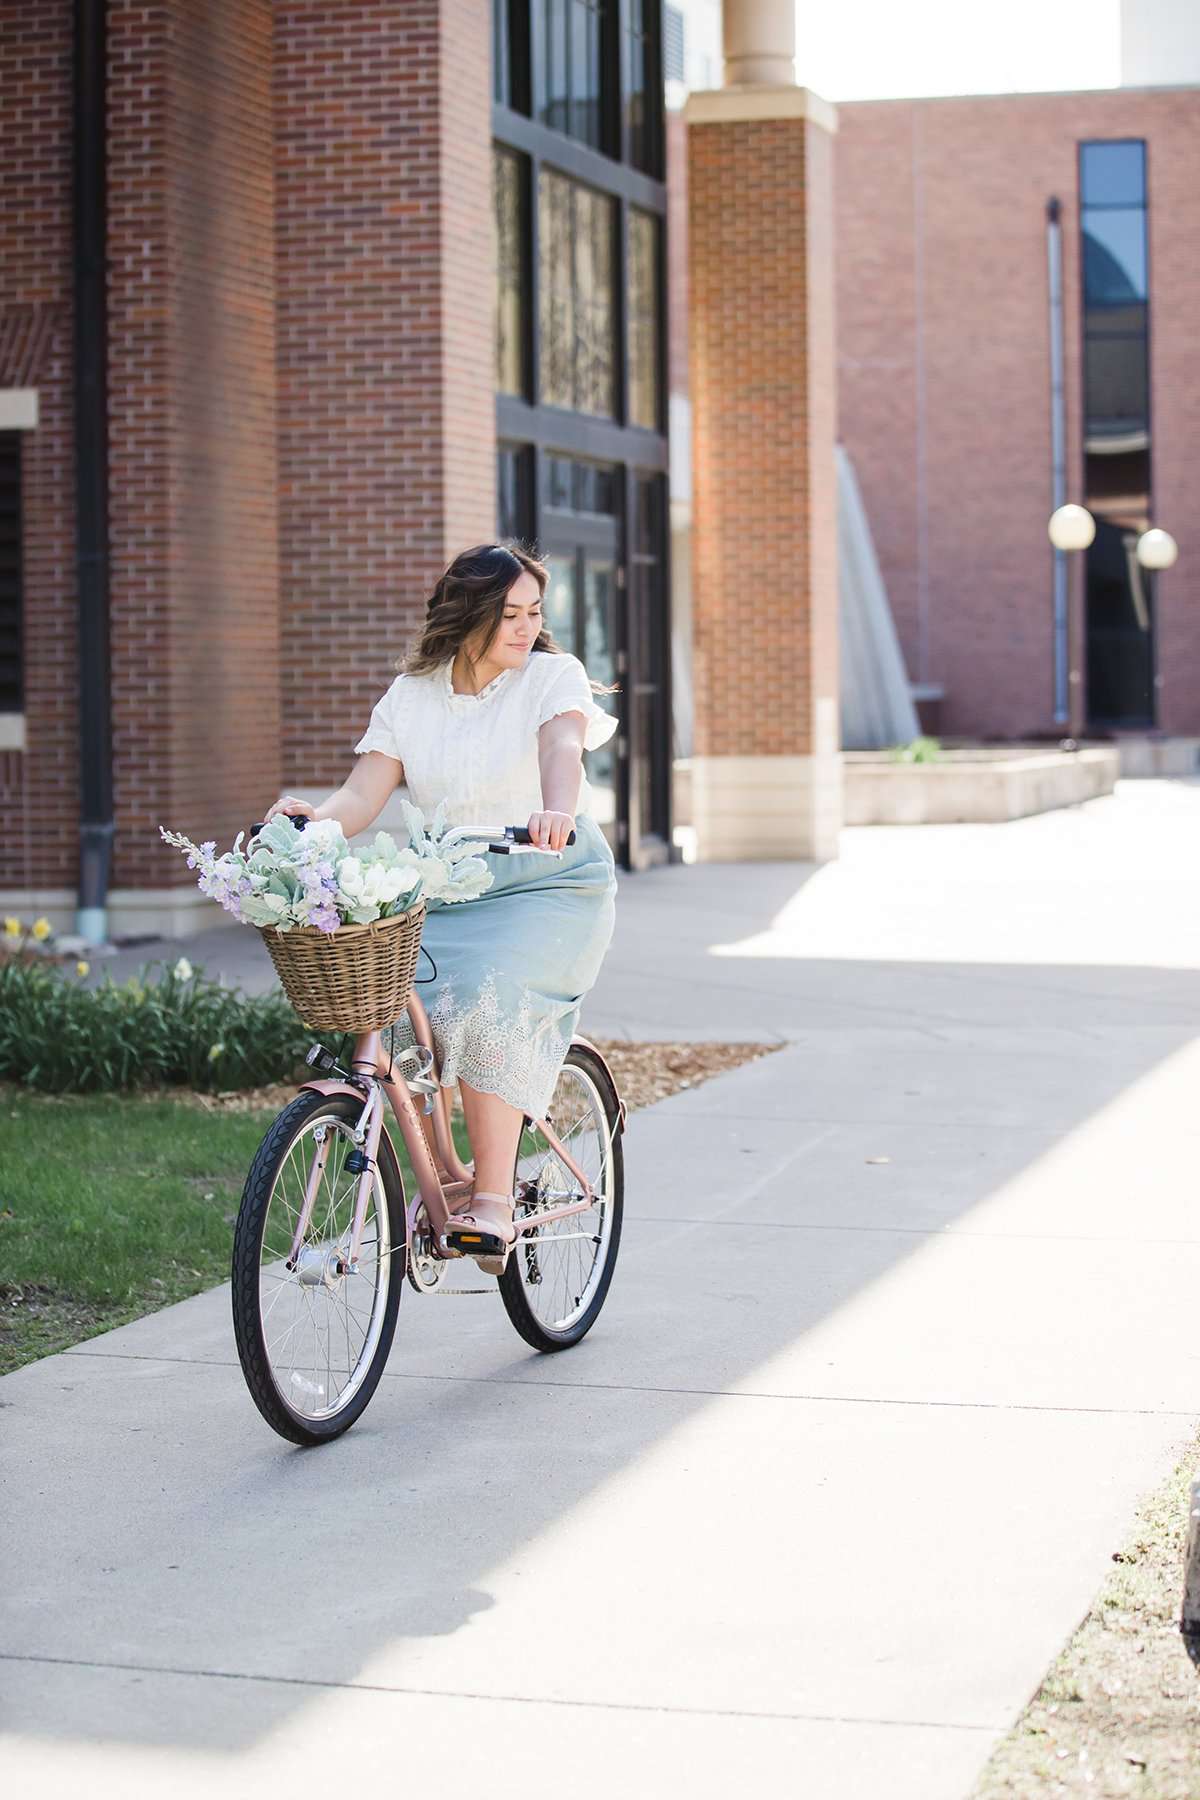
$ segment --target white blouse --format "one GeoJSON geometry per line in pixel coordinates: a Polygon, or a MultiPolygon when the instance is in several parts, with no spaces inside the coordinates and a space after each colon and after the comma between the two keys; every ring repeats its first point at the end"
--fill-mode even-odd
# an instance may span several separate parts
{"type": "MultiPolygon", "coordinates": [[[[446,799],[448,824],[520,825],[542,807],[537,731],[550,717],[576,711],[586,718],[585,749],[595,749],[606,743],[617,729],[617,718],[596,704],[583,664],[574,655],[532,651],[523,667],[504,670],[476,695],[454,693],[451,661],[429,676],[399,675],[373,709],[368,728],[355,747],[357,755],[377,750],[401,762],[410,799],[428,817],[446,799]]],[[[584,775],[576,809],[578,817],[592,814],[594,797],[584,775]]]]}

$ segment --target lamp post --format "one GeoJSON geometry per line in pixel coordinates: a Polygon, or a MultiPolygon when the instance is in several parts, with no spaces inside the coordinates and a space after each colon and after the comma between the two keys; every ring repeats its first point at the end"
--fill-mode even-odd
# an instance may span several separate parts
{"type": "Polygon", "coordinates": [[[1070,733],[1076,728],[1076,701],[1071,687],[1078,688],[1076,673],[1071,667],[1070,643],[1071,636],[1065,564],[1067,553],[1087,550],[1096,537],[1096,522],[1086,507],[1073,503],[1065,503],[1055,508],[1048,522],[1048,534],[1055,553],[1055,577],[1054,687],[1055,722],[1066,726],[1070,733]]]}

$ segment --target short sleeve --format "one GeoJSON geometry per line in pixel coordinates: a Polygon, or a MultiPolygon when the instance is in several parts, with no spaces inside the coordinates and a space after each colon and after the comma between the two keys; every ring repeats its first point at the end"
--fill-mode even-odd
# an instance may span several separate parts
{"type": "Polygon", "coordinates": [[[556,665],[551,672],[539,703],[536,724],[538,728],[552,718],[568,712],[581,712],[586,720],[584,748],[592,751],[607,743],[617,729],[618,719],[596,703],[584,665],[573,655],[546,653],[546,661],[556,665]]]}
{"type": "Polygon", "coordinates": [[[377,750],[403,764],[403,755],[400,746],[400,720],[404,677],[400,675],[373,708],[366,732],[354,747],[357,755],[377,750]]]}

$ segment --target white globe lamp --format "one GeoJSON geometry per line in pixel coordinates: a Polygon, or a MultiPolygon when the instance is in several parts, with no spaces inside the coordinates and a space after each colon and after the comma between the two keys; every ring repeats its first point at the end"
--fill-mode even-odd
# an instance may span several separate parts
{"type": "Polygon", "coordinates": [[[1178,546],[1171,534],[1159,528],[1150,528],[1139,537],[1136,547],[1136,557],[1141,566],[1152,571],[1162,571],[1171,568],[1176,562],[1178,555],[1178,546]]]}
{"type": "Polygon", "coordinates": [[[1048,534],[1054,549],[1064,552],[1085,550],[1093,543],[1096,533],[1095,520],[1087,509],[1075,503],[1069,503],[1055,509],[1048,522],[1048,534]]]}

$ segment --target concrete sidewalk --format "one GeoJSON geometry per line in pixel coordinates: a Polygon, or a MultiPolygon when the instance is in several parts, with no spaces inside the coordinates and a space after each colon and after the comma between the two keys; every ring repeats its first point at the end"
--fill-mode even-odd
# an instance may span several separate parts
{"type": "Polygon", "coordinates": [[[14,1795],[293,1794],[366,1777],[425,1796],[726,1795],[960,1799],[1098,1588],[1138,1495],[1160,1477],[1200,1411],[1200,1364],[1188,1333],[1200,1269],[1195,1209],[1200,789],[1125,783],[1111,800],[1006,827],[848,832],[842,862],[816,873],[784,867],[671,869],[624,883],[617,941],[584,1023],[597,1034],[779,1037],[782,1051],[630,1119],[625,1243],[606,1313],[585,1344],[557,1359],[527,1353],[493,1297],[446,1303],[405,1294],[389,1375],[359,1426],[334,1447],[303,1454],[271,1438],[245,1394],[229,1334],[227,1289],[197,1298],[0,1381],[6,1540],[2,1766],[14,1795]]]}

